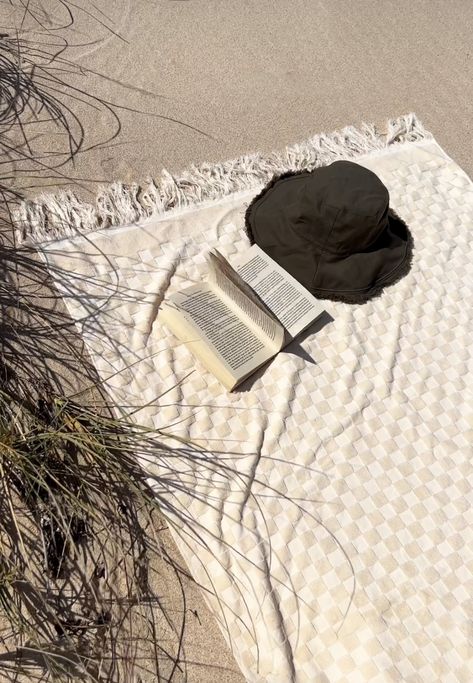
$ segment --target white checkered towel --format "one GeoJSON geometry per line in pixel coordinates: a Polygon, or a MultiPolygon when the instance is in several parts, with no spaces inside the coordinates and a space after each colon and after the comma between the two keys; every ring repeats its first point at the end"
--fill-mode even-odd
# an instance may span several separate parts
{"type": "Polygon", "coordinates": [[[293,343],[239,392],[230,394],[194,361],[185,346],[170,337],[155,317],[162,297],[202,277],[205,252],[215,246],[230,258],[249,244],[243,231],[243,211],[260,186],[135,224],[99,231],[41,246],[51,267],[62,269],[69,310],[76,319],[100,375],[117,405],[148,405],[136,415],[137,420],[193,441],[204,450],[180,449],[172,463],[173,477],[160,461],[146,465],[150,474],[167,472],[169,487],[162,494],[177,542],[196,580],[200,583],[246,678],[253,683],[384,682],[470,683],[473,679],[473,510],[472,395],[473,183],[431,138],[391,146],[355,159],[378,174],[389,190],[393,209],[408,223],[416,243],[411,273],[364,306],[326,302],[333,322],[293,343]]]}

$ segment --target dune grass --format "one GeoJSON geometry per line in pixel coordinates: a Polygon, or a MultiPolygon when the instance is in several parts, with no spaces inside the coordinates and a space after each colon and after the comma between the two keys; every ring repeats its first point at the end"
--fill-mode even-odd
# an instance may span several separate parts
{"type": "MultiPolygon", "coordinates": [[[[168,671],[179,665],[179,635],[175,652],[161,649],[150,612],[156,607],[157,595],[151,585],[149,573],[157,555],[175,571],[180,571],[176,562],[166,554],[156,529],[163,526],[159,513],[159,497],[152,491],[136,458],[141,452],[157,460],[166,450],[157,434],[132,423],[83,406],[63,396],[53,394],[33,396],[22,392],[14,371],[4,361],[0,366],[0,614],[3,627],[0,633],[6,652],[0,659],[0,676],[4,680],[69,680],[71,676],[100,681],[123,680],[120,665],[127,658],[120,648],[127,646],[122,620],[124,603],[128,610],[137,606],[148,633],[144,637],[156,651],[153,657],[157,682],[166,659],[168,671]]],[[[168,627],[176,633],[180,629],[169,622],[168,627]]]]}
{"type": "MultiPolygon", "coordinates": [[[[0,32],[0,149],[3,155],[0,176],[0,507],[0,681],[68,680],[72,677],[96,681],[172,680],[180,670],[183,629],[186,609],[184,590],[178,613],[172,615],[161,598],[160,584],[167,571],[181,583],[187,572],[161,539],[167,528],[160,513],[159,478],[151,486],[138,462],[139,457],[157,461],[168,452],[161,434],[116,417],[99,388],[99,400],[78,402],[69,398],[77,386],[92,383],[85,352],[53,286],[48,289],[48,274],[31,250],[17,247],[12,228],[12,213],[18,202],[48,183],[78,187],[87,192],[103,179],[77,177],[73,165],[80,155],[114,146],[121,133],[121,112],[145,113],[120,106],[118,89],[117,101],[108,101],[93,89],[97,82],[110,82],[107,76],[91,71],[76,61],[74,50],[113,37],[120,49],[126,43],[113,24],[91,1],[77,4],[61,0],[44,5],[14,0],[8,4],[9,26],[0,32]],[[82,17],[87,18],[88,35],[80,34],[82,17]],[[93,119],[83,116],[86,109],[94,112],[93,119]]],[[[154,109],[147,114],[192,128],[185,122],[167,118],[158,109],[160,95],[149,92],[154,109]]]]}

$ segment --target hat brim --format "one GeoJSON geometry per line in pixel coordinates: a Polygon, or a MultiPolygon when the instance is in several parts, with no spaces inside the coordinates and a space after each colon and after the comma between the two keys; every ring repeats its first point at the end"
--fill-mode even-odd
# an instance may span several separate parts
{"type": "MultiPolygon", "coordinates": [[[[385,288],[396,283],[409,272],[412,263],[414,243],[412,235],[407,225],[393,209],[389,207],[387,227],[369,249],[342,257],[326,255],[324,260],[320,262],[317,282],[324,282],[324,287],[314,286],[313,282],[301,282],[317,298],[356,304],[361,304],[381,294],[385,288]]],[[[278,206],[287,206],[289,213],[294,202],[294,184],[303,183],[310,172],[290,172],[274,177],[252,201],[245,212],[245,228],[251,243],[256,243],[284,268],[296,276],[291,264],[278,257],[281,252],[277,244],[271,244],[270,234],[280,235],[289,230],[287,216],[270,210],[271,224],[265,221],[263,208],[271,208],[276,196],[278,206]]],[[[308,250],[304,249],[297,255],[299,259],[313,259],[313,248],[308,239],[307,244],[308,250]]],[[[301,234],[297,233],[297,237],[300,243],[301,234]]],[[[293,239],[288,234],[288,240],[293,239]]]]}

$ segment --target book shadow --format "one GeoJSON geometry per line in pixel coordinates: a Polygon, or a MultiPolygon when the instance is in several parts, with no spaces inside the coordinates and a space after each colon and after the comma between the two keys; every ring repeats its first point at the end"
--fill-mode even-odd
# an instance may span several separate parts
{"type": "MultiPolygon", "coordinates": [[[[310,364],[317,365],[316,361],[312,357],[301,345],[308,337],[319,332],[328,324],[334,321],[334,318],[325,310],[319,317],[284,348],[280,353],[283,354],[289,354],[297,356],[303,359],[310,364]]],[[[263,375],[279,354],[277,354],[263,365],[233,390],[233,393],[242,393],[250,391],[254,385],[263,375]]]]}

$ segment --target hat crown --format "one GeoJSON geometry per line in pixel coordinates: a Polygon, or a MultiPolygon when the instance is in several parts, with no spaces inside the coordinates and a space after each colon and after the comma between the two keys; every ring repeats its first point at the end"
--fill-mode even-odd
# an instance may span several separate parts
{"type": "Polygon", "coordinates": [[[326,252],[340,255],[353,253],[369,247],[386,227],[388,219],[389,194],[387,189],[375,173],[357,164],[347,161],[337,161],[328,166],[319,168],[307,176],[307,181],[302,185],[298,204],[300,212],[296,222],[304,232],[305,236],[326,252]]]}

